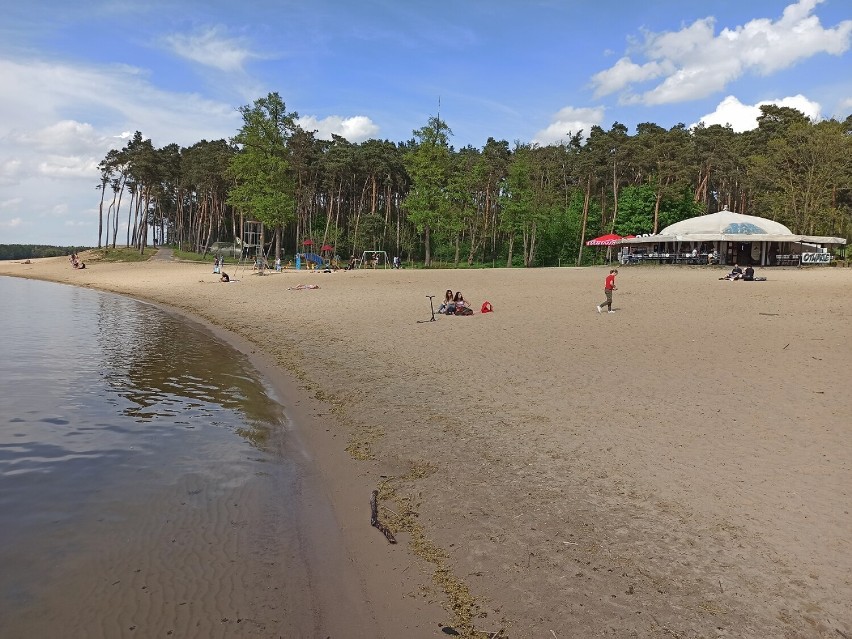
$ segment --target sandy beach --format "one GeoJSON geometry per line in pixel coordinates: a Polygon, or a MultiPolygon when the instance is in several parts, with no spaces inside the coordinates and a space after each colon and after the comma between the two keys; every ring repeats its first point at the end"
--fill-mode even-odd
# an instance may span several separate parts
{"type": "Polygon", "coordinates": [[[208,264],[171,262],[103,263],[86,259],[86,270],[74,270],[65,257],[30,262],[0,262],[0,274],[42,279],[112,291],[168,306],[208,324],[253,359],[278,390],[317,475],[317,488],[333,506],[332,520],[303,522],[309,532],[336,526],[334,558],[317,551],[311,570],[347,569],[348,592],[367,601],[369,627],[348,634],[346,606],[326,610],[340,636],[444,637],[443,624],[470,636],[531,637],[852,637],[852,395],[849,390],[852,323],[852,268],[760,269],[768,282],[719,282],[724,267],[632,267],[620,269],[613,314],[597,314],[606,269],[372,270],[326,273],[286,271],[262,276],[225,266],[236,282],[220,283],[208,264]],[[438,302],[446,288],[461,290],[477,311],[472,317],[443,317],[430,323],[429,294],[438,302]],[[398,538],[394,547],[369,522],[369,492],[379,490],[380,516],[398,538]],[[290,290],[300,284],[318,284],[316,290],[290,290]],[[478,313],[485,299],[495,312],[478,313]]]}

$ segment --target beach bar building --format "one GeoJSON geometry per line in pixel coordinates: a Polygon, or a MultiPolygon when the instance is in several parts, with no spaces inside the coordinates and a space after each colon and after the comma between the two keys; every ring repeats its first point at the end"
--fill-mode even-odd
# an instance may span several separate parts
{"type": "Polygon", "coordinates": [[[709,256],[716,255],[718,263],[762,266],[812,264],[826,264],[832,261],[832,248],[839,247],[841,254],[845,251],[846,238],[794,234],[785,226],[772,220],[725,210],[688,219],[669,226],[656,234],[625,238],[619,241],[623,256],[629,255],[632,262],[657,261],[664,263],[708,263],[709,256]]]}

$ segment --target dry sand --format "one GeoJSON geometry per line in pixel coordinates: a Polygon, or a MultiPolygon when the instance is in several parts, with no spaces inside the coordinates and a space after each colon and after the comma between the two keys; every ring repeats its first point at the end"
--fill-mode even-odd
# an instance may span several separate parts
{"type": "Polygon", "coordinates": [[[374,636],[437,636],[441,622],[514,637],[852,637],[852,395],[849,384],[852,269],[830,268],[763,270],[769,282],[719,282],[723,269],[708,267],[634,267],[621,269],[612,315],[597,315],[605,269],[287,272],[262,276],[225,267],[239,282],[221,284],[208,265],[162,262],[111,264],[87,261],[87,270],[75,271],[63,257],[26,263],[0,263],[0,274],[46,279],[118,292],[172,306],[232,333],[236,344],[263,354],[274,367],[265,371],[280,383],[298,432],[313,457],[345,543],[344,556],[378,618],[374,636]],[[460,289],[477,307],[487,298],[495,313],[416,323],[429,317],[427,294],[441,295],[445,288],[460,289]],[[381,518],[396,530],[400,545],[391,547],[367,521],[369,492],[381,487],[381,518]],[[320,285],[319,290],[287,290],[301,283],[320,285]]]}

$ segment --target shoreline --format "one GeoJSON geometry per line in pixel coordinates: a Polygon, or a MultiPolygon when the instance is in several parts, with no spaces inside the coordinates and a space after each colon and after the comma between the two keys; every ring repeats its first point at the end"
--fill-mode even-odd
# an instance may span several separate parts
{"type": "MultiPolygon", "coordinates": [[[[204,327],[220,340],[247,357],[251,365],[268,385],[272,399],[283,407],[288,426],[283,443],[278,446],[277,454],[292,460],[300,470],[300,495],[292,523],[299,530],[308,582],[302,587],[310,589],[318,607],[312,611],[313,625],[301,628],[333,637],[360,637],[433,636],[425,627],[436,627],[445,616],[441,608],[432,608],[414,599],[387,599],[387,593],[411,593],[423,587],[416,571],[406,575],[411,563],[401,547],[388,546],[367,523],[369,519],[369,485],[344,450],[337,445],[336,436],[317,417],[329,414],[327,406],[305,392],[291,371],[279,366],[252,341],[188,311],[152,300],[144,300],[162,310],[204,327]]],[[[298,632],[299,628],[290,626],[289,632],[298,632]]]]}
{"type": "MultiPolygon", "coordinates": [[[[607,628],[647,635],[666,630],[692,636],[763,636],[776,631],[816,637],[852,631],[844,601],[851,599],[849,489],[852,467],[843,416],[851,413],[841,374],[851,350],[840,336],[852,315],[852,279],[848,269],[764,270],[770,282],[721,283],[714,268],[622,268],[613,317],[594,314],[605,268],[457,271],[243,274],[235,285],[215,282],[207,264],[88,264],[85,272],[71,270],[65,258],[45,258],[29,264],[0,263],[0,273],[110,290],[172,307],[236,338],[225,340],[258,358],[260,373],[276,387],[325,478],[343,536],[363,558],[359,571],[368,597],[391,618],[395,607],[380,594],[426,593],[418,601],[432,607],[405,611],[415,597],[399,596],[401,615],[413,614],[425,636],[436,636],[440,623],[455,624],[450,612],[434,612],[441,590],[470,589],[448,605],[467,605],[477,629],[515,636],[594,636],[607,628]],[[393,514],[420,522],[424,541],[457,581],[430,583],[443,570],[405,550],[408,534],[393,548],[367,522],[369,490],[380,486],[393,514]],[[487,298],[496,313],[416,325],[429,311],[422,295],[460,286],[477,307],[487,298]],[[833,298],[833,308],[812,313],[803,300],[833,298]],[[287,291],[298,283],[319,283],[317,291],[287,291]],[[381,586],[371,580],[390,566],[390,581],[381,586]]],[[[383,510],[392,528],[400,523],[383,510]]]]}
{"type": "MultiPolygon", "coordinates": [[[[323,636],[360,638],[423,637],[440,636],[432,630],[446,625],[451,616],[433,600],[415,596],[430,588],[421,570],[411,570],[413,563],[402,542],[392,547],[369,523],[371,485],[353,459],[337,441],[339,434],[326,427],[318,417],[330,414],[327,405],[306,391],[292,371],[277,364],[250,339],[192,311],[143,295],[126,293],[111,287],[92,286],[52,277],[26,277],[33,279],[93,289],[138,300],[204,329],[245,356],[267,385],[271,398],[283,407],[288,428],[271,451],[278,456],[287,456],[300,470],[300,493],[290,526],[297,528],[305,565],[302,571],[306,580],[298,589],[288,583],[284,591],[304,591],[281,603],[296,606],[286,631],[302,636],[321,632],[323,636]],[[312,601],[316,603],[316,610],[304,610],[300,607],[312,601]]],[[[0,261],[0,276],[20,277],[3,271],[3,265],[13,263],[0,261]]]]}

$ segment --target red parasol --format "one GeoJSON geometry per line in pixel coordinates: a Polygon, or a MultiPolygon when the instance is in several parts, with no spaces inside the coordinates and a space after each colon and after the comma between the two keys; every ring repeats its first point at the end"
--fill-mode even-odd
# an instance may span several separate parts
{"type": "Polygon", "coordinates": [[[307,246],[311,246],[313,245],[313,241],[309,239],[307,239],[303,241],[303,245],[307,246]]]}
{"type": "Polygon", "coordinates": [[[320,248],[321,252],[332,251],[334,250],[334,247],[327,244],[325,244],[320,248]]]}
{"type": "Polygon", "coordinates": [[[614,245],[624,238],[616,234],[608,234],[588,241],[586,243],[587,246],[610,246],[614,245]]]}

